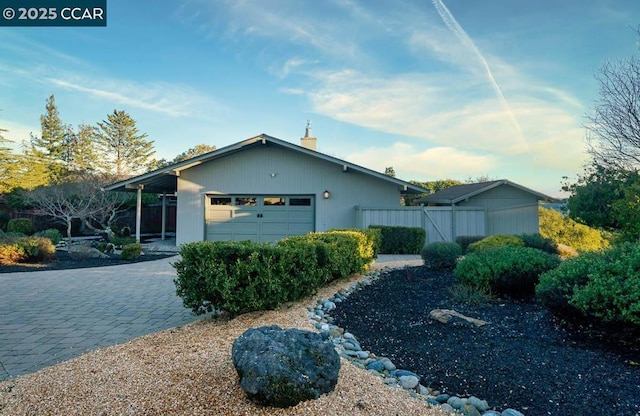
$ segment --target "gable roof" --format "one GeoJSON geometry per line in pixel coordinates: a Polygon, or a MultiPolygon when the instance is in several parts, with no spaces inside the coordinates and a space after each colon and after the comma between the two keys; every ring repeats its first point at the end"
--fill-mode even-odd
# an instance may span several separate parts
{"type": "Polygon", "coordinates": [[[423,193],[427,190],[410,183],[316,151],[279,139],[263,134],[256,136],[216,150],[137,176],[120,181],[105,187],[105,191],[128,191],[137,190],[139,186],[143,186],[143,192],[154,193],[173,193],[177,191],[177,178],[181,172],[198,165],[216,160],[253,147],[268,145],[283,147],[336,165],[346,172],[352,170],[382,180],[393,183],[399,186],[402,193],[423,193]]]}
{"type": "Polygon", "coordinates": [[[415,202],[422,203],[451,204],[455,204],[462,201],[502,185],[508,185],[533,195],[539,200],[552,201],[556,201],[556,199],[525,187],[505,179],[491,181],[459,185],[453,186],[419,199],[415,202]]]}

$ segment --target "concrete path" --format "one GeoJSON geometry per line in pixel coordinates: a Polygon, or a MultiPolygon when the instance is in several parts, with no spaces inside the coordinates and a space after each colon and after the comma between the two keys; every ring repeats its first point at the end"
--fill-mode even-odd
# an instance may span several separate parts
{"type": "MultiPolygon", "coordinates": [[[[33,272],[0,273],[0,380],[34,372],[40,369],[78,356],[88,351],[124,342],[143,335],[186,324],[201,318],[192,315],[189,309],[183,307],[181,299],[175,293],[175,270],[170,264],[178,259],[177,255],[168,259],[99,268],[33,272]]],[[[375,266],[422,265],[421,256],[398,256],[380,255],[375,266]]]]}

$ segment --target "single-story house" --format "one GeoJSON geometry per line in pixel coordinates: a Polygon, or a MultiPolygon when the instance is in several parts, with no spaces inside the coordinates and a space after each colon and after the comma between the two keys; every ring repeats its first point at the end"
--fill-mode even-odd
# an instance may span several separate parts
{"type": "Polygon", "coordinates": [[[505,179],[453,186],[418,199],[417,202],[424,205],[424,211],[427,218],[427,232],[431,235],[428,241],[454,241],[457,236],[469,235],[474,236],[487,236],[497,234],[510,234],[533,233],[539,232],[539,202],[556,202],[556,199],[505,179]]]}
{"type": "MultiPolygon", "coordinates": [[[[176,244],[206,240],[238,240],[275,241],[287,236],[356,226],[356,206],[374,206],[382,208],[399,208],[403,194],[423,193],[427,191],[413,184],[316,151],[316,138],[312,137],[308,126],[306,133],[298,145],[263,134],[169,166],[115,183],[104,189],[110,191],[137,191],[139,204],[141,192],[177,196],[176,223],[176,244]]],[[[140,213],[136,222],[140,225],[140,213]]]]}

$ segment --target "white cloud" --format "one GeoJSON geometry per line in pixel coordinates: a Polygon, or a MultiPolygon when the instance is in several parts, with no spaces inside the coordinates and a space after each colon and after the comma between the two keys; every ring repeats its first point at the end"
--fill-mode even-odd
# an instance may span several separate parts
{"type": "Polygon", "coordinates": [[[435,147],[422,150],[413,144],[397,142],[387,147],[368,147],[353,154],[347,155],[345,159],[383,173],[386,167],[393,166],[399,178],[404,179],[428,178],[435,179],[454,178],[481,175],[493,169],[498,161],[494,156],[485,156],[464,151],[451,147],[435,147]]]}

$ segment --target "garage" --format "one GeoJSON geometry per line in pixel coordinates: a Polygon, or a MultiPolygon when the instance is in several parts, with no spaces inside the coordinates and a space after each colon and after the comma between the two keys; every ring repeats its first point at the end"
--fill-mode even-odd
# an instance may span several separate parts
{"type": "Polygon", "coordinates": [[[288,236],[304,234],[315,230],[314,199],[314,195],[206,195],[206,209],[205,220],[206,240],[215,241],[231,240],[236,241],[250,240],[262,242],[269,242],[276,241],[288,236]]]}

